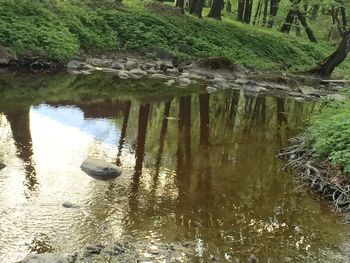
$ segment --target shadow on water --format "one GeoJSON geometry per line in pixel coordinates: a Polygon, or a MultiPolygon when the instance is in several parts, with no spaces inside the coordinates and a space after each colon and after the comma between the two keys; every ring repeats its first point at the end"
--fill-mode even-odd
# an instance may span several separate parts
{"type": "Polygon", "coordinates": [[[12,147],[17,152],[8,163],[6,168],[0,171],[0,244],[0,260],[21,259],[27,252],[76,251],[93,242],[112,242],[127,236],[135,240],[187,243],[191,247],[193,260],[209,260],[212,254],[224,262],[244,261],[252,252],[263,261],[278,262],[299,262],[334,259],[348,259],[344,249],[349,238],[344,232],[350,230],[347,226],[336,223],[338,219],[323,202],[316,201],[302,187],[296,178],[281,171],[283,164],[275,156],[279,148],[287,144],[288,139],[300,132],[316,107],[311,101],[302,103],[281,97],[250,96],[237,90],[229,90],[212,94],[192,92],[198,88],[166,90],[162,95],[163,83],[153,81],[119,82],[104,75],[77,77],[60,75],[61,83],[53,76],[36,77],[37,83],[28,82],[28,75],[7,82],[13,90],[1,87],[2,96],[0,109],[7,121],[0,124],[0,131],[11,130],[11,140],[0,142],[10,154],[12,147]],[[79,170],[79,166],[86,156],[103,158],[123,167],[123,175],[113,182],[101,182],[92,179],[79,170]],[[79,205],[78,209],[65,209],[61,205],[65,200],[79,205]],[[141,94],[137,93],[136,85],[141,85],[141,94]]]}

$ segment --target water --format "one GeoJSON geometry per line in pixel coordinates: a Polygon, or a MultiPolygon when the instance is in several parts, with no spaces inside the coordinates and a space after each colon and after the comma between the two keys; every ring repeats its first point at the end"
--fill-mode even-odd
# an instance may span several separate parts
{"type": "Polygon", "coordinates": [[[7,167],[0,172],[0,262],[16,262],[29,253],[82,251],[87,244],[96,242],[111,243],[126,237],[131,240],[146,240],[167,243],[190,243],[192,262],[207,262],[213,255],[223,262],[245,262],[250,254],[254,254],[263,262],[349,262],[349,226],[342,224],[340,216],[333,213],[326,203],[317,199],[303,187],[297,177],[282,171],[283,163],[275,157],[277,150],[288,144],[288,139],[300,132],[311,115],[317,108],[313,102],[300,102],[277,96],[250,97],[235,89],[212,94],[205,94],[199,84],[189,89],[169,88],[154,80],[120,81],[111,75],[96,74],[91,76],[11,74],[4,74],[0,79],[0,159],[7,167]],[[102,158],[124,167],[122,176],[111,182],[98,181],[83,173],[78,167],[87,156],[102,158]],[[61,206],[65,201],[80,206],[76,209],[68,209],[61,206]]]}

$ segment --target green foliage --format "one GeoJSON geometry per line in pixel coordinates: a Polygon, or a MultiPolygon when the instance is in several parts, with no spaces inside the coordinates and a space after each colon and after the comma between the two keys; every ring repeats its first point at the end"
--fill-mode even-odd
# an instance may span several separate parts
{"type": "Polygon", "coordinates": [[[106,50],[114,48],[116,43],[116,34],[99,16],[98,12],[91,9],[83,5],[77,6],[73,6],[55,1],[25,0],[21,1],[9,0],[0,0],[0,44],[11,48],[20,55],[35,55],[50,59],[56,59],[61,60],[68,59],[76,54],[82,49],[106,50]]]}
{"type": "Polygon", "coordinates": [[[322,109],[320,113],[312,121],[310,128],[307,130],[310,137],[313,148],[317,156],[321,158],[329,158],[334,165],[340,165],[344,168],[344,172],[350,173],[350,101],[343,104],[335,104],[329,105],[322,109]]]}
{"type": "MultiPolygon", "coordinates": [[[[35,55],[51,59],[66,60],[80,52],[99,53],[116,50],[137,51],[146,51],[148,47],[161,47],[184,59],[213,56],[225,56],[235,62],[260,69],[268,69],[283,70],[295,72],[311,68],[330,54],[334,48],[327,45],[310,43],[307,39],[279,33],[274,30],[246,25],[234,21],[233,17],[226,16],[223,21],[215,21],[207,18],[199,19],[190,15],[181,15],[168,5],[166,14],[156,10],[163,10],[162,4],[153,3],[151,9],[146,1],[145,7],[140,1],[127,1],[122,7],[113,0],[50,0],[46,1],[36,0],[0,0],[0,44],[16,51],[18,55],[35,55]]],[[[344,68],[338,71],[343,74],[349,69],[349,63],[345,63],[344,68]]]]}

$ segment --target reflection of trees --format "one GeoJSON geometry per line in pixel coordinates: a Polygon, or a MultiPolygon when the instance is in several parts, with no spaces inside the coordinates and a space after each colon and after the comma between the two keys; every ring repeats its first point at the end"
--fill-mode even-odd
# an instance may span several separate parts
{"type": "Polygon", "coordinates": [[[162,156],[164,149],[165,138],[168,126],[168,121],[170,111],[171,101],[172,100],[170,100],[165,103],[165,104],[163,116],[162,123],[159,140],[159,148],[158,153],[156,159],[155,169],[156,169],[154,180],[154,184],[156,184],[159,174],[161,163],[162,156]]]}
{"type": "Polygon", "coordinates": [[[140,181],[140,177],[142,173],[142,170],[145,152],[145,144],[147,133],[147,129],[150,110],[150,104],[141,104],[139,108],[138,119],[138,126],[137,143],[135,153],[135,164],[132,185],[131,183],[130,206],[130,218],[138,209],[138,193],[140,181]]]}
{"type": "Polygon", "coordinates": [[[125,139],[127,128],[129,117],[130,110],[131,106],[131,102],[129,101],[128,101],[124,110],[123,111],[123,122],[122,127],[121,134],[118,146],[118,152],[116,160],[116,164],[119,166],[123,165],[122,164],[120,159],[122,152],[123,146],[125,142],[125,139]]]}
{"type": "Polygon", "coordinates": [[[12,133],[17,149],[17,153],[18,157],[22,160],[24,164],[25,174],[25,185],[28,191],[25,194],[28,199],[31,195],[37,191],[38,181],[36,175],[36,171],[34,166],[33,159],[32,139],[30,129],[30,123],[29,108],[25,109],[27,110],[23,110],[9,113],[5,113],[10,124],[12,133]]]}

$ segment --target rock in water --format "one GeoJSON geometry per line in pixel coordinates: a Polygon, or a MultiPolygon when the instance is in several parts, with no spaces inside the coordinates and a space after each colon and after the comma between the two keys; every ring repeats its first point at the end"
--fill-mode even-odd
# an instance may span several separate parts
{"type": "Polygon", "coordinates": [[[90,158],[88,158],[81,164],[81,169],[86,173],[92,177],[99,180],[111,180],[121,175],[122,172],[120,168],[117,166],[108,162],[102,160],[90,158]]]}
{"type": "Polygon", "coordinates": [[[6,165],[0,162],[0,170],[4,169],[6,166],[6,165]]]}

